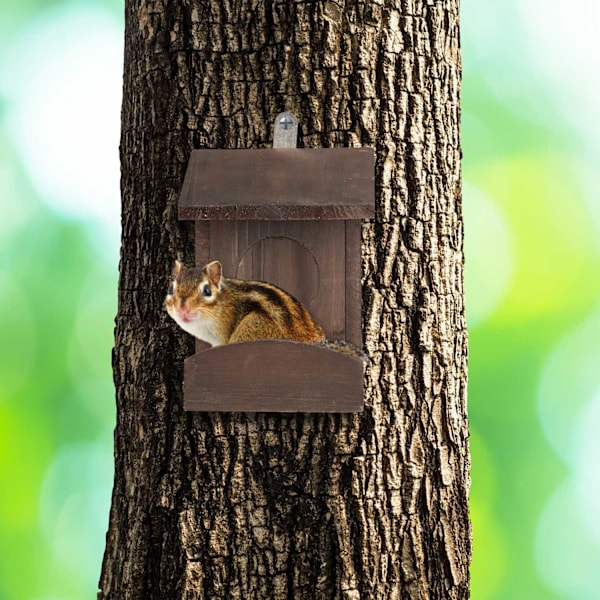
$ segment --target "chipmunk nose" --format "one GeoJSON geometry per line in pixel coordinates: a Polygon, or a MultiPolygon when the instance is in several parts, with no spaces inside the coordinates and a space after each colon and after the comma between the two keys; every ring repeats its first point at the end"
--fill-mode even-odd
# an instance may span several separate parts
{"type": "Polygon", "coordinates": [[[179,308],[179,313],[182,319],[183,320],[187,322],[187,321],[191,320],[193,311],[193,309],[186,304],[186,300],[183,300],[179,308]]]}

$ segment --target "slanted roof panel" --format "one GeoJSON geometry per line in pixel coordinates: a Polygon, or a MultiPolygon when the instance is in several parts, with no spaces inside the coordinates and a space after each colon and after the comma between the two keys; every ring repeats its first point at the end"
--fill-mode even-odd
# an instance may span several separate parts
{"type": "Polygon", "coordinates": [[[311,149],[193,150],[189,163],[179,202],[179,218],[185,220],[223,219],[232,220],[368,219],[374,216],[374,152],[372,148],[311,149]]]}

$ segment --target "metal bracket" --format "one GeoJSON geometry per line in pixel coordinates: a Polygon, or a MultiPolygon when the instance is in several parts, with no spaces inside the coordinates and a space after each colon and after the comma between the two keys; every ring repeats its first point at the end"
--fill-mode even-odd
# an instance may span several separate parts
{"type": "Polygon", "coordinates": [[[297,148],[297,141],[298,119],[290,112],[283,112],[276,116],[274,125],[273,148],[297,148]]]}

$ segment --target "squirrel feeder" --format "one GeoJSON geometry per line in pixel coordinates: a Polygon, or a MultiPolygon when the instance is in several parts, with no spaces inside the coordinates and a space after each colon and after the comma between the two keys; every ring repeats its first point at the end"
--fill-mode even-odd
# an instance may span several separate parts
{"type": "MultiPolygon", "coordinates": [[[[195,263],[200,267],[216,257],[222,263],[223,271],[232,277],[269,282],[286,290],[307,307],[330,340],[341,340],[362,348],[361,285],[361,220],[374,216],[374,150],[369,148],[298,149],[294,147],[274,147],[267,149],[229,150],[192,150],[178,205],[179,220],[195,220],[195,263]]],[[[195,354],[184,361],[184,409],[193,411],[344,412],[362,411],[363,406],[363,364],[361,359],[320,345],[276,339],[243,342],[211,347],[198,340],[195,354]]],[[[294,146],[297,121],[291,113],[283,113],[275,120],[275,136],[290,136],[288,129],[292,129],[294,146]]]]}

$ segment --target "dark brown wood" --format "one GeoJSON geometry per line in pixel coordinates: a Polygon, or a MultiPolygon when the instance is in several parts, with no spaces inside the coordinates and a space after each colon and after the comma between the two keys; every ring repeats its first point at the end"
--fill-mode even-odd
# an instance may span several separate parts
{"type": "Polygon", "coordinates": [[[247,412],[352,412],[363,411],[363,365],[361,360],[321,346],[281,340],[260,340],[215,347],[187,358],[184,367],[184,409],[196,411],[247,412]]]}
{"type": "MultiPolygon", "coordinates": [[[[315,221],[214,221],[196,221],[196,261],[200,266],[211,260],[221,260],[226,277],[265,281],[278,285],[303,303],[322,327],[330,340],[344,340],[361,347],[360,240],[360,222],[335,220],[315,221]]],[[[360,360],[325,348],[278,340],[214,348],[206,352],[207,345],[197,341],[195,355],[187,359],[185,364],[184,409],[199,411],[334,412],[363,411],[363,368],[360,360]],[[246,365],[246,371],[240,375],[240,365],[246,365]],[[330,371],[337,374],[333,379],[326,375],[330,371]]]]}
{"type": "Polygon", "coordinates": [[[209,262],[211,254],[210,237],[210,223],[203,221],[196,221],[195,226],[195,260],[197,265],[203,265],[209,262]]]}
{"type": "Polygon", "coordinates": [[[359,348],[363,348],[362,323],[362,317],[361,313],[362,307],[361,262],[361,221],[349,220],[345,222],[345,320],[344,339],[359,348]]]}
{"type": "MultiPolygon", "coordinates": [[[[351,319],[361,328],[361,302],[347,304],[345,298],[346,253],[344,249],[346,241],[344,221],[211,221],[210,226],[210,259],[221,260],[225,276],[264,281],[277,285],[301,301],[324,330],[329,339],[352,341],[346,337],[346,320],[351,319]]],[[[356,247],[354,260],[358,263],[361,257],[356,247]]],[[[356,298],[360,301],[360,289],[356,298]]]]}
{"type": "MultiPolygon", "coordinates": [[[[195,259],[196,265],[206,265],[210,260],[210,223],[206,221],[195,221],[195,259]]],[[[209,344],[198,339],[195,339],[195,351],[198,352],[211,348],[209,344]]]]}
{"type": "Polygon", "coordinates": [[[314,148],[308,149],[198,150],[192,151],[179,201],[179,218],[186,220],[212,219],[245,220],[368,219],[374,216],[374,152],[372,148],[314,148]]]}

